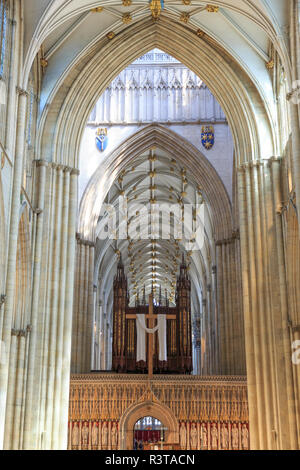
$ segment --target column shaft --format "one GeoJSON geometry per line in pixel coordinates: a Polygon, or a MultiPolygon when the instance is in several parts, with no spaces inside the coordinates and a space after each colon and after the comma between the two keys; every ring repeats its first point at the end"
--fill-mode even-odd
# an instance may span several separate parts
{"type": "Polygon", "coordinates": [[[252,314],[250,272],[249,234],[248,218],[247,189],[246,169],[243,168],[238,170],[238,190],[239,212],[240,223],[241,245],[241,259],[242,275],[243,297],[244,322],[245,334],[246,361],[247,369],[248,392],[249,408],[249,415],[251,430],[250,436],[251,440],[251,449],[259,449],[259,443],[258,418],[257,404],[256,381],[255,353],[254,346],[254,332],[252,314]]]}
{"type": "Polygon", "coordinates": [[[13,173],[13,181],[11,203],[10,223],[9,234],[9,242],[7,262],[6,291],[6,300],[1,334],[4,347],[4,360],[0,365],[0,450],[3,446],[5,415],[6,410],[7,390],[9,371],[9,355],[10,351],[12,322],[14,305],[15,278],[18,232],[19,220],[20,198],[22,179],[23,174],[24,154],[26,115],[27,93],[22,90],[18,90],[19,94],[17,117],[17,123],[16,146],[13,173]]]}
{"type": "Polygon", "coordinates": [[[59,283],[60,289],[58,307],[58,313],[56,347],[55,370],[55,376],[53,396],[54,403],[53,414],[53,424],[52,449],[60,449],[60,434],[61,392],[62,369],[63,355],[64,324],[65,308],[65,297],[67,289],[66,280],[67,259],[68,245],[69,200],[70,192],[70,169],[66,169],[63,176],[63,199],[62,203],[61,236],[60,264],[59,283]]]}
{"type": "Polygon", "coordinates": [[[39,162],[38,167],[38,197],[37,201],[40,212],[37,218],[36,229],[33,275],[32,300],[31,307],[31,333],[30,337],[26,391],[25,414],[24,445],[25,448],[30,448],[31,444],[36,449],[36,443],[38,427],[36,416],[38,409],[36,403],[37,397],[35,392],[39,392],[39,379],[41,371],[41,363],[40,358],[36,354],[36,348],[38,333],[38,309],[40,298],[40,277],[41,259],[43,236],[43,218],[46,172],[47,163],[43,162],[39,162]],[[32,425],[35,421],[35,426],[34,431],[32,425]],[[31,415],[33,411],[34,416],[31,415]]]}
{"type": "Polygon", "coordinates": [[[78,199],[78,171],[74,170],[71,172],[70,183],[69,212],[68,233],[68,247],[66,265],[67,265],[65,305],[63,345],[63,356],[61,376],[61,393],[60,422],[59,449],[67,449],[68,427],[69,395],[71,356],[72,328],[73,305],[74,291],[75,250],[75,233],[78,199]]]}

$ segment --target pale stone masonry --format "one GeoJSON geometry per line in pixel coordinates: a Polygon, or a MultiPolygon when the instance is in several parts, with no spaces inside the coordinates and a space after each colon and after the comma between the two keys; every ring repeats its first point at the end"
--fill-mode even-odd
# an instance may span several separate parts
{"type": "MultiPolygon", "coordinates": [[[[102,404],[108,382],[123,391],[118,416],[101,418],[98,410],[96,423],[110,423],[101,430],[101,446],[130,448],[136,422],[149,414],[160,417],[170,431],[170,445],[201,447],[202,438],[209,448],[227,447],[276,450],[300,449],[300,296],[299,203],[300,197],[299,0],[256,2],[218,0],[218,5],[206,5],[200,2],[167,1],[155,21],[148,0],[136,2],[102,1],[100,9],[92,0],[65,2],[58,0],[0,0],[0,449],[33,450],[89,446],[89,434],[100,443],[93,421],[83,409],[72,417],[74,402],[84,406],[82,391],[101,391],[97,407],[102,404]],[[173,301],[179,258],[185,250],[181,240],[131,244],[131,239],[100,241],[97,234],[102,206],[122,193],[148,205],[160,200],[205,205],[208,215],[204,247],[196,253],[185,253],[190,268],[194,347],[195,376],[148,380],[138,376],[139,384],[133,386],[131,377],[110,377],[103,371],[91,379],[90,370],[110,369],[112,322],[112,282],[119,255],[123,253],[125,268],[130,274],[130,300],[132,304],[145,282],[147,291],[162,284],[173,301]],[[203,418],[203,408],[213,388],[225,407],[212,418],[203,418]],[[201,144],[201,125],[214,125],[215,145],[209,152],[201,144]],[[95,133],[98,127],[108,128],[109,146],[103,155],[95,147],[95,133]],[[169,390],[188,394],[192,417],[186,414],[184,396],[171,403],[169,390]],[[244,412],[243,418],[223,420],[227,405],[244,412]],[[68,427],[69,419],[77,423],[73,436],[68,427]],[[235,403],[233,388],[243,391],[235,403]],[[125,105],[129,107],[129,119],[124,116],[125,105]]],[[[117,397],[108,393],[108,407],[117,397]]],[[[87,407],[96,401],[88,396],[87,407]]]]}

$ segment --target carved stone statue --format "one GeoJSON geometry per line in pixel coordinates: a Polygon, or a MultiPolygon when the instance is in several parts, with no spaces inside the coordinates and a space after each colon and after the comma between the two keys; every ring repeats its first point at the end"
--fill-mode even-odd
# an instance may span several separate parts
{"type": "Polygon", "coordinates": [[[236,450],[237,449],[239,448],[239,430],[236,423],[234,423],[232,429],[231,428],[232,442],[232,448],[236,450]]]}
{"type": "Polygon", "coordinates": [[[117,447],[118,443],[118,432],[117,428],[116,423],[114,423],[111,431],[111,437],[112,447],[117,447]]]}
{"type": "Polygon", "coordinates": [[[202,448],[207,448],[208,446],[207,432],[207,428],[206,428],[205,424],[202,424],[201,429],[202,448]]]}
{"type": "Polygon", "coordinates": [[[82,428],[82,445],[84,446],[88,446],[89,438],[89,426],[87,422],[85,422],[83,427],[82,428]]]}
{"type": "Polygon", "coordinates": [[[187,436],[185,423],[181,423],[180,432],[180,445],[182,450],[186,449],[187,443],[187,436]]]}
{"type": "Polygon", "coordinates": [[[222,449],[228,449],[229,439],[229,433],[226,425],[223,423],[221,430],[221,435],[222,449]]]}
{"type": "Polygon", "coordinates": [[[79,431],[78,422],[75,422],[73,427],[72,434],[72,446],[77,447],[79,446],[79,431]]]}
{"type": "Polygon", "coordinates": [[[92,446],[95,447],[98,445],[98,427],[96,422],[94,422],[92,428],[92,446]]]}
{"type": "Polygon", "coordinates": [[[197,448],[198,440],[198,434],[197,429],[195,423],[193,423],[191,427],[190,438],[191,449],[193,449],[193,450],[197,448]]]}
{"type": "Polygon", "coordinates": [[[249,434],[248,429],[245,423],[242,427],[242,448],[244,449],[248,449],[249,445],[249,434]]]}
{"type": "Polygon", "coordinates": [[[103,425],[102,430],[102,446],[107,446],[108,444],[108,430],[106,421],[103,425]]]}
{"type": "Polygon", "coordinates": [[[211,432],[211,445],[212,449],[217,449],[218,447],[218,430],[215,423],[212,425],[211,432]]]}

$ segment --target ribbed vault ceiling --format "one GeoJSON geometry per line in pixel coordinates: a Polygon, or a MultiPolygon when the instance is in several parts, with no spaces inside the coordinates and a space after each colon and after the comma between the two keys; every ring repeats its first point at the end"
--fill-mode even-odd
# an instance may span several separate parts
{"type": "MultiPolygon", "coordinates": [[[[153,287],[157,297],[161,288],[164,296],[166,292],[173,303],[175,299],[176,279],[184,253],[195,286],[195,290],[199,290],[199,276],[198,271],[205,271],[205,263],[203,259],[210,257],[211,226],[210,217],[207,210],[205,229],[205,244],[202,248],[193,242],[193,231],[199,226],[200,208],[205,202],[205,197],[201,188],[187,169],[179,164],[174,156],[158,148],[153,148],[140,154],[129,167],[123,170],[121,174],[111,187],[105,202],[117,208],[120,195],[128,199],[128,239],[109,242],[112,249],[106,254],[109,244],[100,242],[98,256],[104,258],[100,269],[107,274],[112,252],[121,253],[129,279],[131,302],[134,302],[136,294],[141,294],[144,286],[148,295],[153,287]],[[193,220],[192,228],[185,220],[187,228],[180,239],[174,232],[174,225],[181,225],[184,221],[181,210],[184,206],[190,208],[193,220]],[[178,207],[178,211],[170,218],[168,211],[162,212],[156,220],[152,219],[148,216],[155,206],[162,207],[171,204],[178,207]],[[165,229],[165,239],[162,238],[162,229],[165,229]],[[171,232],[168,238],[168,228],[171,232]]],[[[106,277],[111,289],[113,276],[115,272],[115,265],[112,265],[112,275],[106,277]]],[[[96,231],[100,232],[107,218],[103,216],[96,231]]],[[[118,220],[117,229],[122,220],[118,220]]]]}
{"type": "MultiPolygon", "coordinates": [[[[48,102],[52,99],[62,80],[74,66],[84,60],[96,45],[113,33],[110,37],[126,32],[126,28],[151,17],[148,0],[38,0],[27,0],[24,11],[25,29],[23,81],[26,88],[29,73],[36,54],[41,49],[44,71],[41,93],[41,117],[48,102]]],[[[197,0],[165,0],[165,7],[160,16],[186,27],[187,37],[205,32],[222,47],[244,70],[258,90],[270,115],[276,116],[272,80],[268,65],[272,57],[271,44],[275,45],[280,54],[289,80],[289,64],[285,62],[287,57],[288,3],[280,0],[221,0],[210,3],[197,0]]],[[[196,203],[202,191],[198,181],[181,165],[174,173],[176,154],[156,149],[156,161],[149,161],[149,148],[134,158],[110,188],[107,202],[113,202],[122,192],[136,203],[166,202],[182,200],[196,203]],[[150,172],[157,172],[152,178],[150,172]]],[[[152,241],[136,242],[131,248],[130,240],[110,243],[112,250],[120,250],[123,255],[127,271],[130,276],[132,301],[136,292],[146,285],[148,291],[154,285],[167,289],[170,295],[174,295],[174,285],[183,249],[179,240],[152,241]]],[[[211,265],[210,243],[214,234],[212,228],[216,221],[212,220],[207,227],[206,243],[203,250],[190,257],[190,270],[194,288],[205,275],[206,265],[211,265]]],[[[105,267],[105,289],[111,290],[115,262],[107,249],[106,243],[101,243],[99,256],[100,270],[105,267]]],[[[208,198],[208,213],[212,201],[208,198]]],[[[162,50],[164,44],[158,44],[162,50]]]]}
{"type": "MultiPolygon", "coordinates": [[[[65,73],[71,63],[75,61],[93,44],[112,31],[116,34],[126,29],[129,25],[151,16],[148,0],[104,0],[100,1],[78,0],[26,0],[26,7],[24,11],[25,26],[24,58],[25,56],[24,77],[25,82],[38,48],[42,46],[43,54],[48,63],[44,81],[45,90],[50,94],[60,76],[65,73]],[[100,7],[98,14],[92,10],[100,7]]],[[[165,0],[165,7],[161,15],[185,25],[190,30],[201,30],[211,36],[237,60],[257,85],[267,101],[271,99],[270,77],[265,66],[270,59],[270,40],[276,43],[284,61],[285,51],[288,46],[286,33],[288,25],[288,3],[281,0],[230,0],[207,2],[196,0],[165,0]],[[207,6],[211,3],[219,8],[217,12],[210,12],[207,6]]]]}

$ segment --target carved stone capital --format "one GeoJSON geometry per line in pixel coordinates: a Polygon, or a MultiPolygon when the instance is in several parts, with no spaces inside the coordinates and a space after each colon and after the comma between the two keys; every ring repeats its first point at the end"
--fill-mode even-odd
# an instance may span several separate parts
{"type": "Polygon", "coordinates": [[[73,167],[65,166],[63,169],[64,172],[67,173],[71,173],[73,169],[71,168],[73,167]]]}
{"type": "Polygon", "coordinates": [[[239,174],[240,173],[244,174],[245,172],[245,168],[244,164],[241,165],[236,168],[236,170],[239,174]]]}
{"type": "Polygon", "coordinates": [[[300,87],[299,85],[290,92],[286,95],[286,97],[287,101],[291,101],[294,98],[299,99],[300,91],[300,87]]]}
{"type": "Polygon", "coordinates": [[[264,163],[260,160],[254,160],[250,162],[249,163],[248,165],[250,169],[258,168],[264,165],[264,163]]]}
{"type": "Polygon", "coordinates": [[[232,237],[225,239],[221,240],[217,240],[216,242],[216,246],[219,246],[233,243],[237,240],[240,240],[240,233],[239,229],[237,229],[232,232],[232,237]]]}
{"type": "Polygon", "coordinates": [[[5,303],[6,299],[6,295],[5,294],[1,294],[0,299],[0,307],[5,303]]]}
{"type": "Polygon", "coordinates": [[[18,85],[16,88],[16,91],[19,96],[23,96],[28,97],[28,92],[20,87],[18,85]]]}
{"type": "Polygon", "coordinates": [[[49,163],[45,160],[34,160],[34,164],[35,163],[37,167],[48,167],[49,163]]]}
{"type": "Polygon", "coordinates": [[[96,244],[95,242],[82,238],[80,234],[78,232],[76,235],[76,239],[78,244],[81,245],[92,247],[94,247],[95,249],[96,244]]]}
{"type": "Polygon", "coordinates": [[[296,326],[292,326],[292,331],[295,333],[300,333],[300,325],[294,325],[296,326]]]}
{"type": "Polygon", "coordinates": [[[71,167],[67,165],[63,165],[59,163],[53,162],[47,164],[55,170],[65,172],[70,172],[71,176],[74,175],[79,176],[80,172],[78,169],[74,168],[71,167]]]}
{"type": "Polygon", "coordinates": [[[280,216],[284,213],[283,212],[287,210],[287,206],[284,204],[279,204],[276,209],[276,214],[280,216]]]}
{"type": "Polygon", "coordinates": [[[280,165],[281,165],[282,161],[282,157],[275,157],[275,156],[268,159],[267,163],[270,169],[274,163],[276,163],[280,165]]]}
{"type": "Polygon", "coordinates": [[[27,326],[26,330],[24,329],[18,330],[14,328],[11,331],[11,335],[14,336],[21,338],[21,337],[25,338],[30,331],[31,333],[31,327],[27,326]]]}

